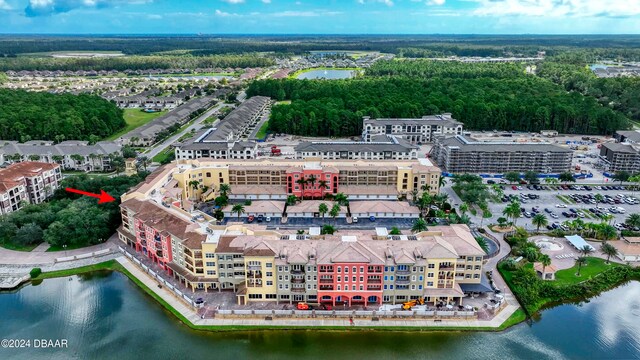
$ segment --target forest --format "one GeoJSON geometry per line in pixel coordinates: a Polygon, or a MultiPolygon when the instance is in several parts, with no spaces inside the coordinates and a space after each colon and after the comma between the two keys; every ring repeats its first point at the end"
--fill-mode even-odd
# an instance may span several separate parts
{"type": "Polygon", "coordinates": [[[0,217],[0,243],[13,247],[26,247],[40,243],[44,241],[55,247],[66,245],[73,248],[96,244],[106,241],[115,231],[122,221],[119,208],[119,201],[98,205],[96,199],[73,194],[65,191],[66,186],[94,193],[100,193],[101,188],[117,199],[130,188],[143,180],[148,173],[142,172],[132,177],[122,176],[112,177],[79,175],[65,178],[51,200],[45,203],[28,205],[18,211],[0,217]]]}
{"type": "Polygon", "coordinates": [[[87,140],[109,136],[125,126],[122,110],[112,103],[95,95],[52,94],[45,92],[30,92],[19,90],[0,89],[0,139],[21,141],[36,140],[87,140]]]}
{"type": "Polygon", "coordinates": [[[297,80],[287,79],[254,81],[246,91],[249,96],[260,95],[269,96],[278,100],[292,99],[291,105],[274,105],[269,124],[270,131],[310,136],[358,136],[362,130],[362,116],[378,117],[420,117],[424,115],[451,112],[456,119],[463,122],[468,129],[481,130],[537,131],[551,129],[564,133],[591,134],[611,134],[616,130],[629,128],[629,121],[623,115],[601,105],[593,98],[584,96],[577,92],[567,92],[560,86],[548,80],[531,75],[508,78],[485,77],[471,78],[452,76],[459,73],[455,64],[449,71],[437,76],[423,78],[398,76],[394,78],[367,77],[358,79],[325,81],[321,80],[297,80]]]}
{"type": "Polygon", "coordinates": [[[273,59],[262,56],[246,54],[247,55],[222,55],[202,56],[180,55],[161,55],[91,58],[63,58],[18,56],[20,57],[0,57],[0,71],[43,70],[50,70],[75,71],[82,70],[86,71],[113,70],[119,71],[130,70],[163,69],[185,69],[208,68],[241,68],[264,67],[275,64],[273,59]]]}

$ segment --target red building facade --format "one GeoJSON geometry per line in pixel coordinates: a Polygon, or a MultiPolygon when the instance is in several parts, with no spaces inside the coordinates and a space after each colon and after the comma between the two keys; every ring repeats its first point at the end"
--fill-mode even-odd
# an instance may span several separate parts
{"type": "Polygon", "coordinates": [[[339,171],[332,167],[310,166],[306,166],[302,168],[291,169],[287,171],[287,194],[302,198],[323,198],[325,194],[334,194],[338,193],[338,185],[339,171]]]}
{"type": "Polygon", "coordinates": [[[135,218],[136,242],[136,251],[141,252],[164,269],[166,270],[167,268],[166,264],[172,261],[171,245],[171,236],[165,232],[161,232],[154,228],[145,224],[142,220],[135,218]]]}
{"type": "Polygon", "coordinates": [[[334,306],[344,304],[350,306],[353,304],[362,304],[365,306],[372,304],[382,304],[382,281],[384,266],[380,265],[371,265],[367,263],[333,263],[331,264],[318,264],[318,296],[319,302],[326,303],[330,303],[334,306]]]}

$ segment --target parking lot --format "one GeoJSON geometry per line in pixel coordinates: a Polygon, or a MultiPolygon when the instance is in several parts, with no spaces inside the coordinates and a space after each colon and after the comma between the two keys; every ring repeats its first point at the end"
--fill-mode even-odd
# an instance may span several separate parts
{"type": "MultiPolygon", "coordinates": [[[[615,185],[603,187],[602,185],[573,185],[565,190],[561,185],[540,185],[541,189],[537,191],[533,186],[517,185],[515,191],[511,185],[504,185],[504,191],[505,197],[515,198],[519,199],[525,211],[517,223],[529,229],[535,228],[530,219],[535,213],[534,208],[540,213],[545,214],[550,225],[555,222],[560,223],[580,217],[584,222],[601,222],[604,215],[612,215],[611,225],[623,223],[630,213],[640,213],[640,203],[638,199],[640,192],[632,191],[615,185]],[[597,194],[601,194],[604,200],[599,203],[595,200],[597,194]]],[[[493,215],[490,221],[495,222],[501,215],[509,200],[502,198],[503,202],[488,204],[493,215]]]]}

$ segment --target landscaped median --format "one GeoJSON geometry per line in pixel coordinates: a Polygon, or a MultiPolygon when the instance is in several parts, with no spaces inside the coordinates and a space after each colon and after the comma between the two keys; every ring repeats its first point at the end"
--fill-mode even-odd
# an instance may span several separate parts
{"type": "MultiPolygon", "coordinates": [[[[470,326],[466,327],[454,326],[426,326],[422,327],[406,326],[350,326],[348,320],[344,318],[345,326],[315,326],[286,324],[262,325],[195,325],[189,318],[172,306],[170,302],[177,299],[162,289],[151,289],[144,282],[129,271],[117,260],[110,260],[102,263],[66,270],[41,273],[31,280],[40,281],[45,279],[63,277],[88,273],[96,271],[118,271],[126,276],[173,315],[190,328],[195,330],[210,331],[246,331],[269,330],[307,330],[324,331],[339,330],[360,331],[365,330],[390,331],[502,331],[525,320],[526,316],[522,309],[518,309],[498,327],[470,326]]],[[[144,272],[142,276],[147,276],[144,272]]]]}
{"type": "Polygon", "coordinates": [[[581,301],[597,295],[602,292],[609,290],[625,282],[632,280],[640,280],[640,267],[617,264],[607,264],[601,258],[587,257],[587,264],[582,266],[580,270],[580,276],[576,275],[579,271],[577,266],[556,272],[556,280],[550,281],[541,280],[529,264],[514,269],[508,269],[508,262],[503,262],[498,265],[498,269],[510,288],[529,314],[534,314],[548,305],[567,302],[581,301]]]}

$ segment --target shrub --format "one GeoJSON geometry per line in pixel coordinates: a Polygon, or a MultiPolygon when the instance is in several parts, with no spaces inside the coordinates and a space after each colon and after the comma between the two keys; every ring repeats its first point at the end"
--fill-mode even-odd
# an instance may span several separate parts
{"type": "Polygon", "coordinates": [[[41,268],[33,268],[30,272],[30,276],[32,279],[37,277],[42,273],[41,268]]]}

